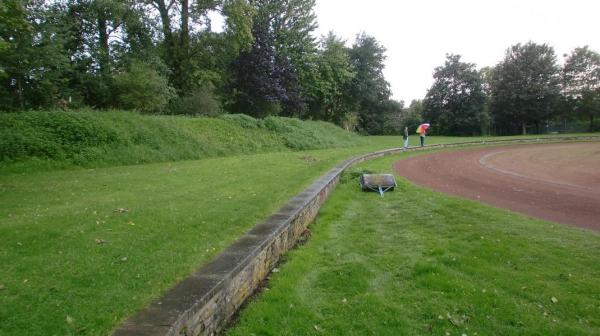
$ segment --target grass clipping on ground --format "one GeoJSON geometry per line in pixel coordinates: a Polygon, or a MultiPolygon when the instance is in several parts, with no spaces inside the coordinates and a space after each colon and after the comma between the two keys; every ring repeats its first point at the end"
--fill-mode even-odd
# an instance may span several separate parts
{"type": "MultiPolygon", "coordinates": [[[[576,334],[587,335],[600,333],[600,254],[600,237],[598,233],[534,219],[476,203],[431,192],[398,178],[398,187],[383,198],[374,193],[361,192],[356,179],[344,178],[311,228],[312,236],[308,243],[288,253],[277,274],[272,274],[267,289],[241,313],[240,322],[227,333],[233,335],[403,335],[503,335],[526,334],[537,335],[576,334]]],[[[361,165],[361,169],[389,173],[396,157],[377,160],[361,165]]]]}

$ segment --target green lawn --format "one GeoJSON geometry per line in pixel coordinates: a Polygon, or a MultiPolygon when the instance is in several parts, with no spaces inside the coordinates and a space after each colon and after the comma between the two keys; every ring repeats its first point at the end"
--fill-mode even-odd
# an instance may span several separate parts
{"type": "MultiPolygon", "coordinates": [[[[291,151],[190,161],[92,169],[76,169],[0,174],[0,331],[0,335],[62,335],[71,334],[104,335],[125,318],[148,303],[222,250],[255,224],[277,209],[289,199],[338,162],[352,155],[401,145],[401,139],[396,137],[374,137],[367,140],[367,145],[333,149],[298,152],[291,151]]],[[[470,141],[474,138],[432,138],[428,143],[470,141]]]]}
{"type": "MultiPolygon", "coordinates": [[[[381,198],[375,193],[363,193],[353,179],[341,184],[323,208],[315,224],[311,225],[312,235],[307,244],[287,253],[277,273],[272,273],[266,289],[243,310],[236,326],[228,331],[228,335],[546,335],[600,335],[600,237],[598,233],[534,219],[465,200],[450,197],[415,186],[404,179],[398,177],[399,187],[381,198]]],[[[401,157],[396,156],[365,163],[361,168],[379,172],[390,172],[392,163],[401,157]]]]}

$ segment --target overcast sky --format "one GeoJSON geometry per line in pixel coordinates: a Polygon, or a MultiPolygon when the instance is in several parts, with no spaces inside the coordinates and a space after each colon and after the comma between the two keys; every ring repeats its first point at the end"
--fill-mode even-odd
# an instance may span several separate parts
{"type": "Polygon", "coordinates": [[[555,48],[558,59],[562,64],[564,54],[579,46],[589,45],[591,49],[600,52],[600,0],[570,0],[566,1],[548,0],[454,0],[450,1],[422,0],[405,1],[383,0],[317,0],[315,11],[318,18],[318,35],[324,35],[330,30],[347,40],[347,45],[351,45],[357,33],[363,31],[377,39],[387,50],[385,77],[390,82],[394,100],[404,100],[407,105],[413,99],[422,99],[433,81],[432,76],[434,68],[444,63],[446,53],[462,54],[462,60],[477,64],[478,68],[495,65],[502,60],[505,50],[513,44],[526,42],[547,43],[555,48]]]}

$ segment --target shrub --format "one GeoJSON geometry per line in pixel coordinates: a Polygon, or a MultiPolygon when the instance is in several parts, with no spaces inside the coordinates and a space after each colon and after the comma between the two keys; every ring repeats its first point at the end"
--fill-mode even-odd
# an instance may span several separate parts
{"type": "Polygon", "coordinates": [[[205,87],[193,92],[189,95],[177,98],[173,100],[168,109],[168,113],[178,115],[205,116],[216,116],[222,113],[221,103],[216,98],[212,90],[212,89],[205,87]]]}
{"type": "Polygon", "coordinates": [[[148,65],[138,61],[134,61],[130,66],[127,72],[116,75],[114,79],[117,96],[118,105],[126,109],[135,109],[146,113],[163,111],[168,102],[174,97],[175,93],[174,89],[169,86],[167,78],[161,75],[155,70],[148,65]]]}

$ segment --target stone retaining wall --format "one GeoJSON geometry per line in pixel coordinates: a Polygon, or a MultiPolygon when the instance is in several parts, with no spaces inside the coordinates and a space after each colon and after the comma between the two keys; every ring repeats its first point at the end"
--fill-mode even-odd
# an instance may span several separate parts
{"type": "Polygon", "coordinates": [[[209,263],[176,285],[162,297],[121,324],[114,332],[115,336],[149,335],[164,336],[184,335],[188,336],[205,335],[213,335],[221,331],[243,303],[256,289],[277,263],[281,255],[293,247],[301,235],[316,216],[321,206],[338,184],[341,173],[350,166],[363,161],[402,152],[436,148],[468,146],[487,144],[531,143],[542,142],[557,142],[581,140],[600,140],[600,137],[590,136],[586,137],[565,137],[471,142],[410,148],[406,150],[401,148],[380,151],[349,159],[337,165],[305,190],[296,196],[275,213],[254,227],[209,263]]]}

